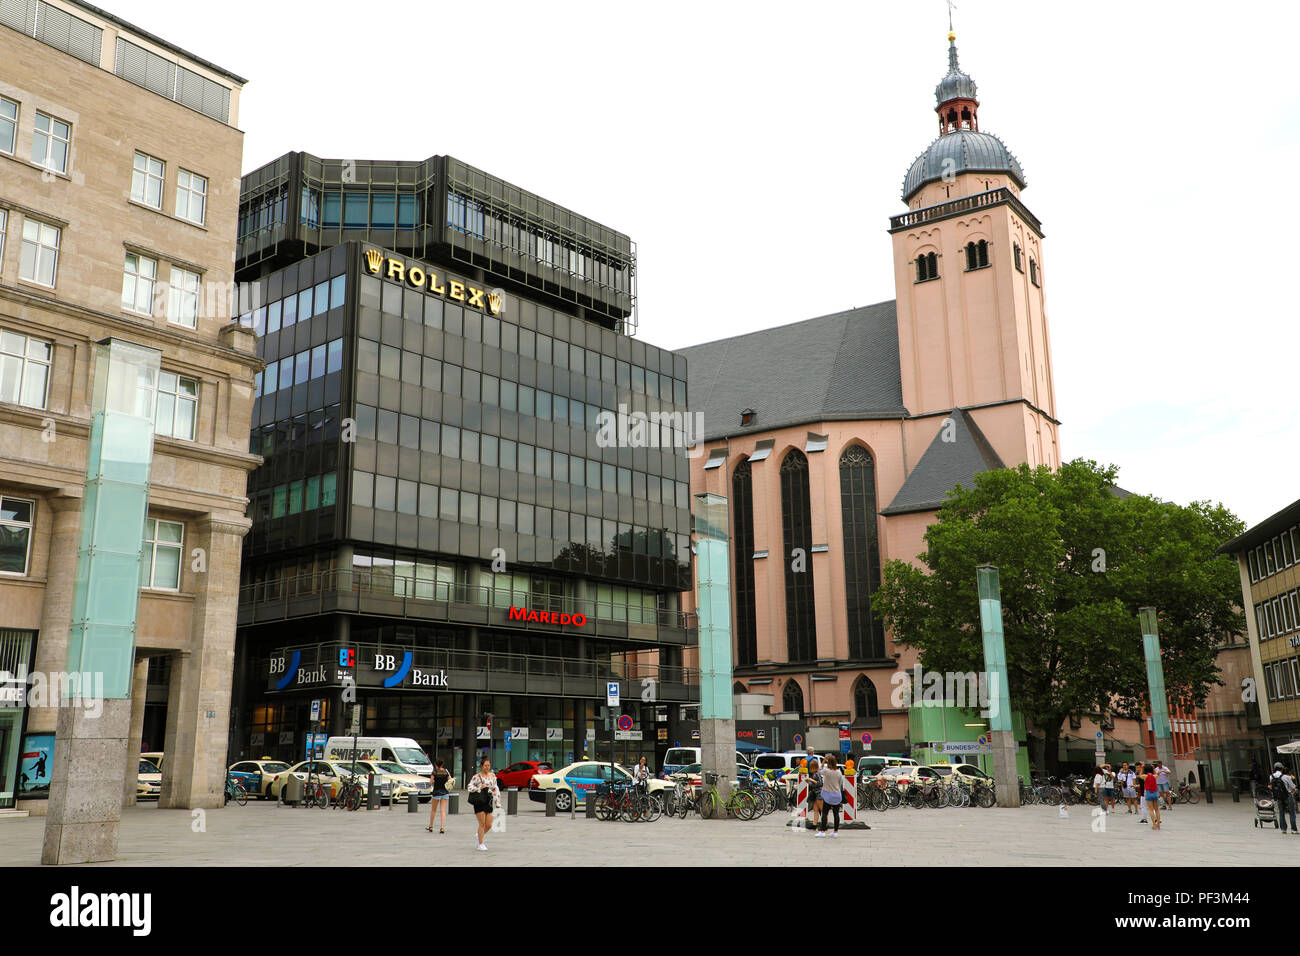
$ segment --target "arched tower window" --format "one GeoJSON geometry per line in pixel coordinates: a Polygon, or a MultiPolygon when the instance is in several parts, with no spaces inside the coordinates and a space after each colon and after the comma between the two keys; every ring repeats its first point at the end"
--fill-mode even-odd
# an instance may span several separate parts
{"type": "Polygon", "coordinates": [[[804,701],[802,692],[797,682],[792,679],[785,686],[782,696],[782,711],[797,713],[800,717],[804,717],[804,701]]]}
{"type": "Polygon", "coordinates": [[[1031,283],[1036,286],[1040,286],[1040,279],[1037,261],[1032,257],[1030,257],[1029,264],[1029,274],[1031,283]]]}
{"type": "Polygon", "coordinates": [[[860,660],[885,659],[883,624],[872,614],[871,597],[880,584],[880,568],[877,514],[878,510],[873,461],[866,449],[858,445],[850,445],[840,456],[841,511],[844,546],[847,624],[850,658],[860,660]]]}
{"type": "Polygon", "coordinates": [[[747,692],[746,688],[744,684],[740,682],[736,682],[733,686],[733,694],[746,694],[747,692]]]}
{"type": "Polygon", "coordinates": [[[916,260],[917,276],[916,282],[928,281],[927,280],[938,278],[937,263],[937,255],[933,252],[918,255],[916,260]]]}
{"type": "Polygon", "coordinates": [[[813,572],[811,556],[812,542],[809,468],[807,458],[797,449],[792,449],[781,462],[780,472],[784,553],[788,661],[812,661],[816,659],[816,638],[813,572]]]}
{"type": "Polygon", "coordinates": [[[961,129],[972,129],[972,115],[969,108],[963,108],[961,115],[961,129]]]}
{"type": "Polygon", "coordinates": [[[756,664],[756,596],[753,560],[754,542],[752,473],[749,459],[741,461],[733,473],[732,486],[733,513],[735,522],[733,555],[736,609],[736,667],[746,667],[756,664]]]}
{"type": "Polygon", "coordinates": [[[862,675],[854,686],[854,716],[859,723],[878,723],[880,715],[876,688],[867,675],[862,675]]]}
{"type": "Polygon", "coordinates": [[[965,248],[967,272],[989,266],[988,249],[988,244],[986,240],[980,240],[976,242],[968,242],[965,248]]]}
{"type": "Polygon", "coordinates": [[[1022,250],[1018,243],[1013,243],[1013,251],[1014,265],[1017,271],[1024,273],[1023,257],[1022,250]]]}

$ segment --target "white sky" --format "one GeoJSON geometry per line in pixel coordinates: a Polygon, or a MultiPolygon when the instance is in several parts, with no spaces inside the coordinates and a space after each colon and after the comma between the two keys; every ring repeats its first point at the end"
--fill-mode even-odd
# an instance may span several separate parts
{"type": "MultiPolygon", "coordinates": [[[[216,21],[197,0],[101,0],[113,13],[250,79],[240,107],[247,171],[293,149],[333,158],[417,159],[448,153],[630,235],[639,245],[640,338],[674,348],[894,298],[888,217],[901,211],[901,176],[935,135],[933,88],[946,69],[946,4],[940,0],[842,3],[696,2],[325,2],[226,0],[216,21]]],[[[1299,201],[1291,174],[1300,148],[1300,86],[1295,81],[1295,5],[959,0],[955,21],[962,66],[979,83],[982,129],[998,134],[1018,156],[1030,181],[1023,199],[1045,226],[1044,268],[1064,455],[1118,463],[1123,487],[1177,501],[1216,499],[1253,524],[1300,497],[1296,428],[1298,347],[1294,229],[1299,201]]]]}

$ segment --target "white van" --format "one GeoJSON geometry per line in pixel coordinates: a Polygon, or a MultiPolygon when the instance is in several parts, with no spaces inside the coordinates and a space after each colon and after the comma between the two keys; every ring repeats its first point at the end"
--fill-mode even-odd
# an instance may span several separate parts
{"type": "MultiPolygon", "coordinates": [[[[428,756],[414,739],[397,737],[355,737],[355,759],[390,761],[399,764],[409,773],[430,776],[434,767],[428,756]]],[[[350,736],[329,737],[325,747],[324,758],[329,760],[348,761],[353,758],[354,738],[350,736]]]]}
{"type": "Polygon", "coordinates": [[[878,774],[888,767],[915,767],[919,765],[915,759],[891,756],[873,756],[868,754],[862,756],[857,760],[856,767],[859,776],[873,776],[878,774]]]}
{"type": "MultiPolygon", "coordinates": [[[[668,750],[665,754],[661,770],[661,776],[667,777],[689,766],[702,763],[702,749],[698,747],[676,747],[668,750]]],[[[742,752],[736,751],[736,760],[738,768],[742,766],[749,767],[750,761],[742,752]]]]}

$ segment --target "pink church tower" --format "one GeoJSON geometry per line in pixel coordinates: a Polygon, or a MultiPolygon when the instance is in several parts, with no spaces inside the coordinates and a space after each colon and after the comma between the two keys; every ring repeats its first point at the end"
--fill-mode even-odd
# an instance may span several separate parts
{"type": "Polygon", "coordinates": [[[909,167],[901,194],[910,211],[891,218],[903,404],[911,415],[907,437],[909,447],[925,447],[935,438],[937,418],[956,408],[965,409],[1005,464],[1060,465],[1060,450],[1044,289],[1045,276],[1041,224],[1021,199],[1026,180],[1018,160],[998,137],[981,129],[977,84],[959,65],[954,33],[949,32],[949,68],[935,89],[939,135],[909,167]]]}

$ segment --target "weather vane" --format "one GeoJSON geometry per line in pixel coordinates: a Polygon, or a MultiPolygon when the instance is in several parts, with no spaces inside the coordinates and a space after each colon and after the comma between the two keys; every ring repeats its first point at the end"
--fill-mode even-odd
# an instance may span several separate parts
{"type": "Polygon", "coordinates": [[[945,0],[949,9],[948,11],[949,17],[949,32],[953,32],[953,22],[952,15],[956,7],[952,0],[945,0]]]}

